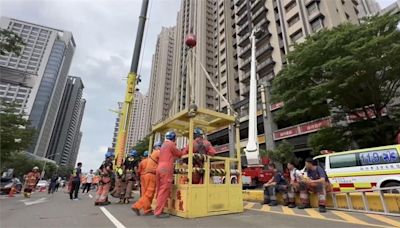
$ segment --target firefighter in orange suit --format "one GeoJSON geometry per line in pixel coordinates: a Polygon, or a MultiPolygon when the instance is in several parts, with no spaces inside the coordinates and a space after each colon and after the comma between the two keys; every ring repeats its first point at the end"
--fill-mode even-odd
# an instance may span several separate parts
{"type": "Polygon", "coordinates": [[[108,151],[105,156],[106,159],[102,164],[99,169],[100,174],[101,178],[100,179],[98,188],[96,192],[95,201],[95,205],[107,205],[111,203],[108,200],[108,195],[110,190],[113,172],[113,167],[114,153],[108,151]]]}
{"type": "Polygon", "coordinates": [[[140,215],[140,210],[143,210],[144,215],[152,214],[151,211],[151,206],[154,196],[156,188],[156,170],[158,165],[160,152],[161,142],[156,142],[153,147],[153,151],[149,157],[143,160],[143,168],[141,168],[139,164],[139,169],[141,185],[141,198],[132,206],[132,210],[138,215],[140,215]]]}
{"type": "Polygon", "coordinates": [[[165,218],[169,217],[169,214],[163,213],[163,210],[171,191],[173,181],[174,165],[174,161],[179,158],[184,154],[176,147],[176,135],[174,131],[170,131],[166,133],[165,138],[166,139],[162,146],[160,150],[159,163],[156,170],[157,201],[157,205],[154,213],[157,218],[165,218]]]}

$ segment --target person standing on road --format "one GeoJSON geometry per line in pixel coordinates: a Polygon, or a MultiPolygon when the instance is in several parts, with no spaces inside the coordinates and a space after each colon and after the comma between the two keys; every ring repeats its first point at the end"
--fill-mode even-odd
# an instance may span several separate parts
{"type": "Polygon", "coordinates": [[[32,192],[35,189],[38,182],[40,178],[40,174],[39,169],[36,165],[35,167],[33,167],[32,171],[27,174],[26,176],[24,186],[25,184],[24,191],[24,196],[27,198],[31,197],[32,192]]]}
{"type": "Polygon", "coordinates": [[[93,183],[94,173],[93,175],[93,170],[91,169],[89,173],[89,174],[86,175],[86,182],[83,189],[82,193],[85,193],[85,189],[87,194],[90,191],[92,183],[93,183]]]}
{"type": "Polygon", "coordinates": [[[97,188],[95,199],[95,205],[107,205],[111,203],[108,200],[108,196],[110,189],[111,185],[111,181],[113,169],[114,153],[109,151],[105,154],[105,160],[102,164],[99,169],[100,177],[98,189],[97,188]]]}
{"type": "Polygon", "coordinates": [[[48,194],[53,194],[55,191],[58,179],[58,174],[55,173],[55,175],[54,173],[50,180],[50,183],[48,189],[48,194]]]}
{"type": "Polygon", "coordinates": [[[73,200],[78,200],[79,186],[80,188],[81,178],[81,170],[82,164],[80,161],[77,165],[77,167],[73,170],[71,184],[71,188],[69,193],[70,195],[70,199],[73,200]]]}
{"type": "Polygon", "coordinates": [[[152,202],[155,194],[156,186],[156,171],[159,160],[160,150],[162,143],[158,142],[153,145],[153,151],[150,156],[142,161],[139,166],[139,170],[141,185],[141,196],[139,200],[132,206],[132,210],[138,215],[140,215],[140,210],[143,210],[144,215],[152,214],[151,207],[152,202]],[[140,168],[142,164],[143,168],[140,168]]]}
{"type": "Polygon", "coordinates": [[[156,170],[156,175],[157,197],[157,205],[154,213],[157,218],[165,218],[169,217],[169,214],[163,212],[164,207],[170,194],[172,186],[173,181],[174,165],[174,161],[179,158],[184,154],[176,147],[176,134],[172,131],[168,131],[165,136],[166,141],[163,144],[160,151],[159,163],[156,170]]]}
{"type": "Polygon", "coordinates": [[[136,150],[132,150],[128,155],[123,164],[123,174],[121,178],[120,197],[120,203],[123,203],[128,204],[130,199],[132,198],[132,191],[134,183],[136,179],[137,171],[139,160],[138,154],[136,150]]]}

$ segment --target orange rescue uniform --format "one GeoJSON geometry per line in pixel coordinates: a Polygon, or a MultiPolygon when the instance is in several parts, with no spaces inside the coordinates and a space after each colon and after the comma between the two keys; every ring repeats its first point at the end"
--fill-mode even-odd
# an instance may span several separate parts
{"type": "Polygon", "coordinates": [[[156,184],[156,171],[158,164],[160,154],[160,150],[154,150],[149,157],[145,159],[139,164],[139,168],[138,172],[140,176],[141,186],[141,196],[139,200],[131,207],[139,210],[143,210],[144,214],[147,214],[151,212],[151,204],[153,200],[155,194],[156,184]]]}
{"type": "Polygon", "coordinates": [[[167,139],[163,144],[160,151],[159,163],[156,170],[156,175],[157,197],[157,205],[154,214],[158,215],[162,214],[163,210],[171,191],[173,181],[174,165],[173,165],[175,160],[184,154],[176,147],[176,143],[167,139]]]}

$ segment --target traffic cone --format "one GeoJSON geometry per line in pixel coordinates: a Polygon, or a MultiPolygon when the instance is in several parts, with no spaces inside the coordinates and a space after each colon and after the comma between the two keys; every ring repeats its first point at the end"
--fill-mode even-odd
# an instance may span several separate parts
{"type": "Polygon", "coordinates": [[[14,195],[16,192],[16,190],[14,186],[10,189],[8,196],[9,197],[15,197],[15,195],[14,195]]]}

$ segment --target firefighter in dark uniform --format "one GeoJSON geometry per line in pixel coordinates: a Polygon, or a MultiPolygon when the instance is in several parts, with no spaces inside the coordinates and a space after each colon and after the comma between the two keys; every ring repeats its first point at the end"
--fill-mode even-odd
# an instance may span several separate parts
{"type": "Polygon", "coordinates": [[[319,204],[319,211],[323,213],[326,212],[326,191],[331,189],[330,183],[328,178],[324,169],[319,166],[317,161],[312,159],[313,158],[308,158],[306,161],[307,178],[300,182],[300,195],[301,205],[297,208],[302,209],[310,207],[309,196],[309,192],[312,192],[318,194],[319,204]]]}
{"type": "Polygon", "coordinates": [[[137,180],[136,175],[137,177],[137,170],[139,161],[138,156],[138,154],[136,150],[132,150],[129,154],[127,158],[125,159],[123,167],[123,171],[124,175],[123,180],[126,184],[125,191],[123,191],[124,196],[123,197],[123,203],[127,204],[129,203],[129,199],[132,198],[131,193],[134,185],[137,180]]]}
{"type": "Polygon", "coordinates": [[[273,176],[268,182],[264,184],[264,204],[269,204],[269,206],[277,206],[277,202],[276,193],[278,192],[282,193],[282,196],[284,201],[284,205],[287,206],[288,204],[288,199],[287,195],[288,185],[281,172],[278,171],[274,163],[269,163],[268,168],[274,172],[273,176]]]}

